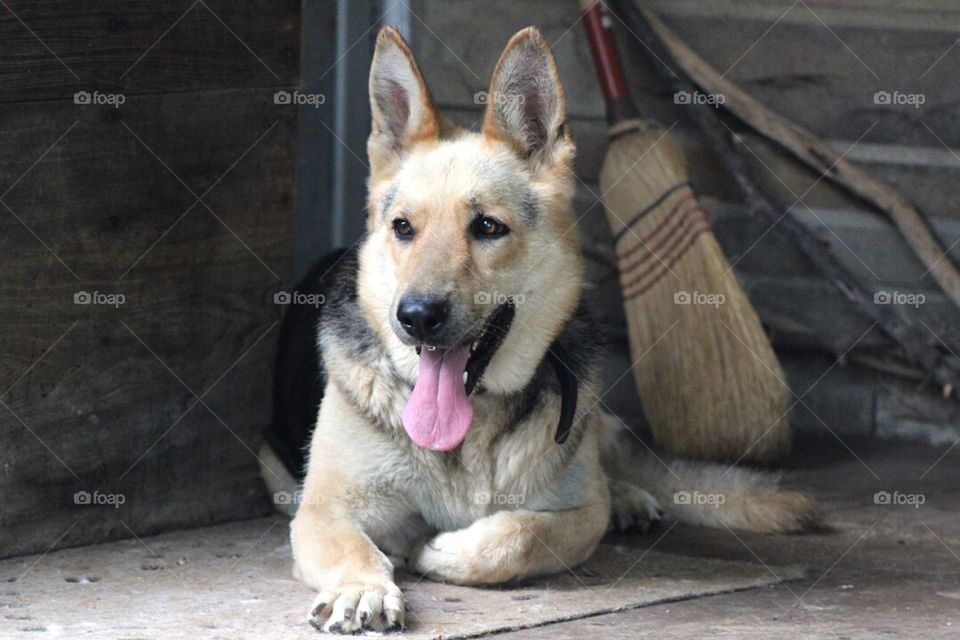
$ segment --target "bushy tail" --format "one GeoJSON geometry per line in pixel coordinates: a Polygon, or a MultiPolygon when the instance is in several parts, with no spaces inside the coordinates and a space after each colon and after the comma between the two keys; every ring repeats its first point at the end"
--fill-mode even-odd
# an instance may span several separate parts
{"type": "Polygon", "coordinates": [[[296,511],[300,489],[299,482],[288,471],[271,446],[265,443],[260,450],[258,457],[261,475],[272,497],[275,510],[280,513],[292,518],[296,511]]]}
{"type": "Polygon", "coordinates": [[[814,500],[803,493],[778,488],[778,476],[728,465],[681,460],[658,456],[628,434],[624,437],[622,423],[613,416],[605,415],[603,419],[606,427],[603,461],[608,477],[636,485],[653,495],[667,513],[682,522],[695,525],[768,533],[804,532],[823,528],[823,520],[820,508],[814,500]]]}

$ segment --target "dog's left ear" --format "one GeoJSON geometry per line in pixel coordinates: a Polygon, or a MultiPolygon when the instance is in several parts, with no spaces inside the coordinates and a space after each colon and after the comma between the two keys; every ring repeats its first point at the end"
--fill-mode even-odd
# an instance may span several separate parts
{"type": "Polygon", "coordinates": [[[511,145],[521,157],[536,162],[544,161],[551,165],[558,147],[568,142],[565,121],[565,99],[552,53],[538,30],[530,26],[512,37],[495,68],[487,97],[487,106],[482,130],[486,137],[503,141],[511,145]]]}

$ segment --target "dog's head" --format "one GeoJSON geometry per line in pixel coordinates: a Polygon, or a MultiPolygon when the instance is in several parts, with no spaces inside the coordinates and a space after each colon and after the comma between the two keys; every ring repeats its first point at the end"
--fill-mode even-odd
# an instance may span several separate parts
{"type": "Polygon", "coordinates": [[[512,37],[493,72],[480,133],[455,128],[437,110],[409,48],[397,32],[386,27],[379,35],[370,75],[372,132],[367,145],[370,162],[367,239],[362,252],[359,296],[364,311],[404,376],[417,382],[404,416],[404,426],[419,445],[444,450],[457,446],[464,439],[473,412],[468,398],[482,376],[482,387],[492,393],[510,393],[524,388],[580,301],[583,268],[572,209],[574,146],[566,129],[563,92],[550,49],[536,29],[527,28],[512,37]]]}

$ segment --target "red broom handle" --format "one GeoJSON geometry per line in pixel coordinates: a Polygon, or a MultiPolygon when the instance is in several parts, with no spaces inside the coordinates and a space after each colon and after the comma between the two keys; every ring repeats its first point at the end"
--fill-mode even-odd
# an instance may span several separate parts
{"type": "Polygon", "coordinates": [[[607,106],[607,121],[612,125],[623,120],[638,118],[640,114],[630,95],[614,40],[609,19],[602,2],[598,0],[580,0],[586,32],[595,63],[600,84],[607,106]]]}

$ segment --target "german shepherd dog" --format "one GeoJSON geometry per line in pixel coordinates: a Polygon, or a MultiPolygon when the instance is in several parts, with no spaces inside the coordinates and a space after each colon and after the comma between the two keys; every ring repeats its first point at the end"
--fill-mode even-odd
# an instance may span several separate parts
{"type": "Polygon", "coordinates": [[[624,443],[619,420],[598,409],[598,331],[583,295],[584,270],[572,207],[574,146],[565,121],[564,95],[551,52],[536,28],[524,29],[511,39],[494,70],[480,133],[454,127],[436,109],[410,50],[398,32],[385,27],[378,36],[369,82],[372,116],[367,232],[359,250],[336,254],[317,266],[298,291],[325,295],[322,308],[291,305],[284,320],[277,374],[276,417],[269,440],[287,467],[298,474],[305,462],[301,448],[311,436],[301,499],[291,526],[295,576],[319,593],[309,610],[309,621],[324,632],[399,629],[404,623],[404,597],[394,580],[395,562],[432,579],[467,585],[487,585],[560,571],[586,561],[611,525],[644,530],[661,518],[661,503],[680,521],[766,532],[800,531],[817,523],[817,505],[802,494],[778,490],[769,477],[714,465],[664,460],[624,443]],[[678,492],[722,494],[723,505],[673,499],[678,492]]]}

